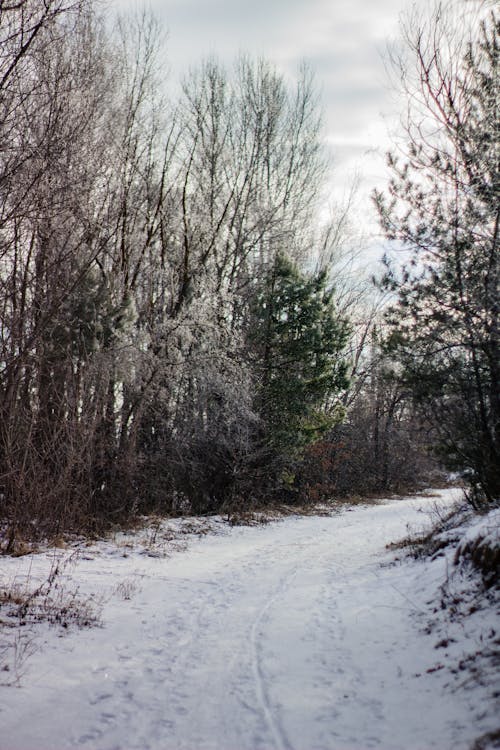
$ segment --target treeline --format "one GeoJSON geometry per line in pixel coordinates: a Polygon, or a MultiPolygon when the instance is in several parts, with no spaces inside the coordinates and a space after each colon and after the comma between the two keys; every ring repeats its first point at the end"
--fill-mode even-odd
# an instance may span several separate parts
{"type": "Polygon", "coordinates": [[[376,193],[374,197],[386,235],[408,250],[408,261],[401,266],[387,259],[384,286],[398,301],[386,313],[386,350],[398,364],[400,381],[409,390],[421,416],[432,426],[444,460],[461,472],[469,485],[468,498],[477,510],[500,503],[500,267],[499,238],[500,216],[500,72],[500,16],[488,1],[472,5],[457,3],[437,6],[431,17],[416,24],[414,18],[403,29],[408,59],[395,60],[408,106],[404,121],[405,143],[389,155],[390,181],[386,194],[376,193]]]}
{"type": "Polygon", "coordinates": [[[143,512],[200,513],[241,510],[273,502],[312,502],[338,495],[384,492],[416,485],[433,464],[425,452],[437,430],[421,409],[393,343],[387,346],[387,325],[363,314],[354,293],[346,293],[329,260],[334,249],[342,249],[342,220],[319,232],[318,212],[327,164],[321,143],[320,112],[310,72],[303,67],[293,87],[268,63],[242,56],[230,71],[210,59],[188,74],[172,100],[167,99],[161,29],[147,16],[116,23],[113,27],[98,16],[90,0],[25,0],[0,6],[0,494],[7,551],[18,534],[53,534],[70,529],[95,529],[143,512]]]}

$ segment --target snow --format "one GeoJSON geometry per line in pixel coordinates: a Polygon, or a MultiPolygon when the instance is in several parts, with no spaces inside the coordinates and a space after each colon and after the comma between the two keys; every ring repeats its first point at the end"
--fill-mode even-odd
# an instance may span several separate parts
{"type": "MultiPolygon", "coordinates": [[[[429,523],[428,512],[438,502],[446,508],[456,499],[456,490],[444,490],[436,497],[421,496],[356,507],[328,516],[290,517],[259,527],[230,527],[221,520],[163,523],[153,531],[122,535],[78,549],[64,569],[60,586],[101,608],[102,626],[89,629],[56,627],[43,623],[25,625],[23,641],[38,648],[20,667],[20,687],[0,686],[0,750],[230,750],[417,750],[469,748],[477,737],[496,728],[493,698],[494,678],[489,651],[498,616],[470,571],[453,571],[453,550],[426,560],[398,559],[386,545],[429,523]],[[455,597],[458,590],[471,593],[461,598],[476,608],[467,618],[457,604],[454,617],[440,605],[444,596],[455,597]]],[[[3,581],[43,581],[56,559],[69,559],[70,551],[53,550],[35,556],[0,560],[3,581]]]]}
{"type": "Polygon", "coordinates": [[[458,548],[459,553],[467,547],[476,543],[486,544],[495,547],[500,546],[500,508],[496,508],[484,515],[480,515],[472,519],[464,533],[458,548]]]}

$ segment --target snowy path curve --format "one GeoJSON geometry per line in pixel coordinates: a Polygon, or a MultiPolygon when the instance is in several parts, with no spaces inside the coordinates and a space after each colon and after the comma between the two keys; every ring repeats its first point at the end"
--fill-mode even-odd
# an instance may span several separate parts
{"type": "MultiPolygon", "coordinates": [[[[357,508],[331,517],[291,518],[259,528],[235,528],[227,535],[205,537],[168,559],[102,557],[81,561],[73,574],[88,591],[100,591],[132,576],[141,588],[129,601],[110,600],[104,610],[104,628],[59,637],[51,630],[43,650],[33,657],[22,688],[0,688],[0,750],[323,750],[414,750],[467,748],[477,732],[471,719],[474,707],[446,688],[446,674],[425,671],[437,663],[433,642],[421,633],[422,566],[393,566],[384,545],[407,534],[408,524],[419,527],[427,521],[422,511],[436,500],[422,497],[357,508]]],[[[443,502],[451,501],[449,491],[441,493],[443,502]]]]}

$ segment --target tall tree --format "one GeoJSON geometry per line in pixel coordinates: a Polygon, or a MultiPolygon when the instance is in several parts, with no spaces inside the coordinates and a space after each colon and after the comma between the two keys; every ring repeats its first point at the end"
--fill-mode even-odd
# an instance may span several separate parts
{"type": "Polygon", "coordinates": [[[403,365],[402,375],[425,414],[438,430],[444,452],[455,466],[466,471],[473,486],[472,502],[499,500],[500,494],[500,423],[499,234],[500,204],[499,73],[500,17],[495,10],[479,18],[464,10],[460,35],[452,19],[440,5],[426,24],[407,28],[405,39],[412,60],[399,68],[408,98],[407,156],[388,155],[393,176],[386,194],[378,192],[374,197],[386,235],[410,251],[410,260],[399,270],[389,262],[384,284],[399,297],[387,316],[393,331],[388,341],[403,365]]]}
{"type": "Polygon", "coordinates": [[[255,368],[258,375],[257,408],[265,427],[265,440],[274,448],[289,457],[306,445],[318,439],[339,417],[339,395],[347,386],[345,348],[349,334],[348,322],[336,311],[332,289],[327,289],[326,272],[310,275],[300,271],[294,263],[282,255],[278,255],[272,267],[267,273],[256,301],[252,336],[255,348],[255,368]]]}
{"type": "Polygon", "coordinates": [[[167,302],[156,316],[150,333],[157,369],[155,396],[141,422],[140,437],[146,459],[154,469],[163,498],[166,485],[188,497],[196,510],[212,510],[240,490],[242,476],[256,460],[253,443],[257,416],[252,408],[254,384],[253,372],[245,356],[245,336],[249,313],[261,276],[266,275],[278,253],[286,247],[297,256],[305,255],[309,244],[305,228],[314,210],[323,166],[318,130],[319,119],[311,76],[303,69],[295,89],[290,89],[281,75],[269,63],[241,58],[232,71],[209,59],[186,78],[176,113],[173,188],[171,195],[173,214],[156,277],[165,276],[167,302]]]}

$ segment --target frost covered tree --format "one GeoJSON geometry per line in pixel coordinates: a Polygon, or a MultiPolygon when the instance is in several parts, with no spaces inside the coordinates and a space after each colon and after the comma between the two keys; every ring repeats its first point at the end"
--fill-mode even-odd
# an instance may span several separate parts
{"type": "Polygon", "coordinates": [[[0,481],[6,511],[13,525],[25,525],[36,515],[40,528],[94,522],[129,507],[116,483],[117,477],[127,478],[126,466],[134,464],[132,432],[134,414],[141,408],[142,382],[146,379],[143,340],[137,336],[137,308],[143,315],[146,305],[138,290],[147,287],[146,274],[151,268],[151,246],[158,247],[159,226],[168,214],[162,180],[162,159],[153,174],[158,127],[156,112],[151,105],[151,72],[154,30],[145,20],[137,31],[139,41],[130,56],[122,33],[110,35],[93,10],[92,3],[43,3],[54,11],[36,25],[36,35],[30,36],[40,3],[20,3],[17,18],[25,44],[20,55],[11,24],[4,27],[10,41],[3,46],[1,64],[8,92],[3,101],[2,137],[9,146],[0,157],[0,481]],[[136,379],[133,401],[125,389],[136,379]]]}
{"type": "Polygon", "coordinates": [[[389,262],[384,284],[398,297],[387,317],[392,330],[387,343],[400,361],[402,378],[439,434],[441,448],[450,463],[466,473],[473,487],[471,498],[474,503],[497,501],[500,496],[500,429],[499,230],[500,208],[499,70],[500,18],[495,10],[474,15],[465,7],[458,26],[440,5],[427,23],[407,26],[405,40],[410,59],[399,65],[408,105],[406,156],[393,151],[388,158],[393,177],[386,192],[374,194],[385,234],[409,252],[409,260],[399,269],[389,262]]]}
{"type": "Polygon", "coordinates": [[[76,301],[79,288],[85,289],[87,276],[97,255],[103,224],[97,203],[92,203],[101,185],[103,159],[103,110],[107,108],[107,77],[101,77],[103,59],[89,3],[24,2],[11,12],[2,7],[1,30],[5,36],[0,63],[2,75],[2,105],[0,126],[5,147],[0,157],[0,471],[6,505],[18,522],[32,515],[57,517],[72,516],[79,503],[77,490],[70,501],[68,488],[78,486],[87,458],[91,426],[81,424],[82,373],[90,351],[83,352],[91,339],[81,329],[92,321],[80,321],[76,301]]]}
{"type": "MultiPolygon", "coordinates": [[[[248,332],[264,280],[284,254],[296,260],[306,258],[311,248],[311,227],[325,166],[319,134],[320,117],[310,71],[303,69],[292,87],[268,62],[241,58],[230,71],[211,59],[187,76],[177,99],[169,102],[160,95],[163,72],[161,29],[148,14],[104,24],[92,0],[0,3],[0,295],[0,493],[12,540],[19,529],[43,533],[110,523],[141,509],[212,511],[250,497],[266,467],[261,428],[273,410],[269,388],[263,410],[260,349],[249,346],[248,332]]],[[[328,306],[327,293],[294,270],[288,282],[307,287],[303,303],[318,326],[328,327],[327,314],[320,324],[320,305],[328,306]]],[[[305,398],[313,432],[312,405],[322,392],[318,382],[316,399],[305,398]]]]}
{"type": "Polygon", "coordinates": [[[253,407],[255,386],[254,370],[247,360],[246,339],[248,320],[261,278],[285,246],[297,256],[305,256],[310,243],[305,229],[313,214],[324,164],[318,137],[319,117],[310,73],[303,69],[293,90],[269,63],[243,58],[229,71],[212,59],[204,62],[185,79],[175,117],[175,186],[170,195],[172,212],[165,237],[159,274],[167,280],[166,303],[156,314],[150,333],[157,370],[150,401],[139,425],[140,447],[156,479],[155,496],[182,496],[196,511],[212,510],[240,495],[254,475],[262,455],[255,441],[258,416],[253,407]]]}

